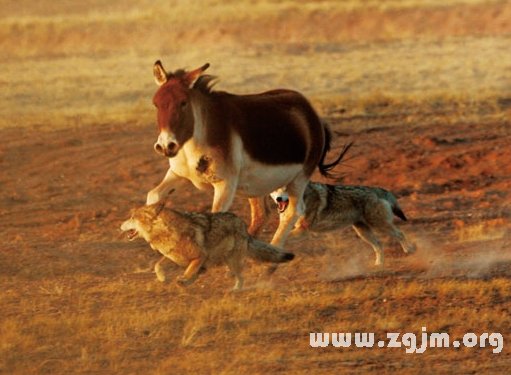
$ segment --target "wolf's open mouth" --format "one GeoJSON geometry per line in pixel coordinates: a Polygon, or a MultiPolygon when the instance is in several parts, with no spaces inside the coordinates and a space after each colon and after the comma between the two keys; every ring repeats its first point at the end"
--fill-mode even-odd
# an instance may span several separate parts
{"type": "Polygon", "coordinates": [[[138,233],[135,229],[131,229],[127,231],[127,238],[131,241],[135,239],[138,235],[138,233]]]}
{"type": "Polygon", "coordinates": [[[282,200],[278,202],[277,203],[279,213],[283,213],[286,210],[289,203],[289,201],[287,200],[282,200]]]}

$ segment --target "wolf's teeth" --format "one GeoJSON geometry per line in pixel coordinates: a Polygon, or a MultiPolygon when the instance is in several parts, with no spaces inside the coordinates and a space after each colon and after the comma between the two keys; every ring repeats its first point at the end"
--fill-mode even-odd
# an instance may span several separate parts
{"type": "Polygon", "coordinates": [[[133,229],[132,229],[127,232],[127,236],[129,240],[133,240],[137,235],[137,231],[133,229]]]}

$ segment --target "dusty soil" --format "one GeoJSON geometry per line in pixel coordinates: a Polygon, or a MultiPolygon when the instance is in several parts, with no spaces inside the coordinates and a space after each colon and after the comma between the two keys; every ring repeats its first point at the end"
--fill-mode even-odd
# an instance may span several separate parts
{"type": "MultiPolygon", "coordinates": [[[[40,261],[42,256],[59,257],[71,252],[84,259],[96,257],[95,251],[102,250],[102,262],[106,262],[110,255],[117,259],[116,251],[128,246],[118,236],[118,224],[128,213],[130,208],[142,204],[148,191],[159,182],[166,170],[167,162],[152,151],[152,145],[156,137],[153,127],[106,124],[87,128],[83,127],[56,131],[41,131],[37,129],[3,129],[1,133],[4,144],[0,156],[2,173],[1,216],[3,236],[7,249],[3,252],[2,273],[13,277],[23,275],[32,278],[64,274],[71,264],[40,261]],[[64,246],[65,252],[57,251],[64,246]]],[[[511,134],[508,120],[482,119],[476,122],[457,120],[455,124],[441,122],[451,114],[431,115],[431,122],[426,114],[414,115],[421,120],[414,124],[404,115],[385,109],[386,115],[348,118],[339,115],[344,108],[331,108],[326,117],[336,135],[332,157],[347,141],[355,141],[354,146],[337,172],[345,176],[342,183],[382,186],[395,192],[410,220],[403,226],[410,231],[418,233],[431,231],[445,237],[442,242],[446,244],[461,235],[465,227],[482,226],[482,239],[492,231],[504,231],[510,213],[511,161],[511,134]]],[[[197,191],[184,181],[172,198],[171,205],[186,210],[206,210],[210,207],[211,194],[197,191]]],[[[233,210],[248,219],[248,203],[238,199],[233,210]]],[[[119,272],[125,272],[129,264],[119,264],[119,272]]],[[[87,272],[93,272],[89,263],[84,262],[87,272]]]]}
{"type": "MultiPolygon", "coordinates": [[[[0,132],[4,146],[1,150],[1,220],[3,249],[0,253],[0,272],[4,298],[3,318],[31,320],[39,316],[57,318],[67,312],[80,313],[78,293],[97,306],[88,313],[101,319],[101,311],[137,306],[152,309],[193,298],[192,307],[202,299],[211,300],[222,298],[233,282],[222,272],[212,270],[187,290],[181,292],[173,283],[158,285],[149,267],[159,258],[143,242],[127,243],[117,229],[132,207],[142,204],[146,193],[164,174],[167,162],[152,151],[155,129],[127,124],[99,124],[95,127],[48,131],[36,129],[5,129],[0,132]],[[123,290],[128,292],[130,301],[119,305],[108,301],[123,290]],[[47,306],[46,299],[59,301],[47,306]],[[113,283],[121,288],[115,293],[113,283]]],[[[411,117],[385,107],[385,114],[358,118],[343,117],[344,108],[330,108],[326,118],[337,136],[335,152],[346,141],[355,140],[355,146],[339,172],[345,173],[344,183],[384,186],[395,192],[409,218],[401,227],[420,247],[416,254],[404,257],[394,243],[387,244],[387,265],[384,271],[373,270],[373,252],[349,231],[318,237],[290,247],[297,253],[297,261],[280,269],[272,281],[267,281],[260,265],[249,266],[246,295],[233,298],[262,298],[261,293],[278,305],[278,295],[313,292],[316,287],[326,288],[317,295],[335,293],[351,283],[372,282],[381,285],[405,284],[410,280],[445,280],[463,284],[465,280],[497,280],[510,277],[509,229],[511,173],[510,124],[507,119],[495,120],[493,116],[482,116],[480,121],[443,122],[453,114],[417,114],[411,117]]],[[[212,196],[196,191],[184,182],[172,198],[171,205],[188,210],[207,210],[212,196]]],[[[39,360],[41,372],[62,370],[65,366],[43,362],[48,353],[36,345],[31,352],[10,360],[11,369],[23,369],[26,360],[39,360]]],[[[425,324],[436,326],[429,312],[438,302],[429,302],[421,307],[404,300],[396,308],[413,311],[425,324]]],[[[302,336],[284,330],[279,339],[269,334],[261,341],[275,350],[286,342],[307,341],[307,331],[302,336]]],[[[473,321],[466,327],[456,319],[458,330],[484,328],[509,333],[509,321],[473,321]]],[[[507,293],[479,309],[509,309],[511,301],[507,293]]],[[[273,364],[277,369],[299,371],[311,365],[290,359],[283,365],[273,364]]],[[[371,357],[357,360],[349,367],[363,371],[373,368],[371,357]]],[[[403,369],[402,357],[391,356],[385,368],[403,369]]],[[[232,210],[248,218],[247,202],[238,200],[232,210]]],[[[506,368],[509,356],[494,358],[493,369],[506,368]]],[[[256,362],[244,369],[257,372],[268,367],[256,362]]],[[[463,295],[441,299],[442,303],[457,301],[463,306],[463,295]]],[[[216,345],[201,348],[218,359],[216,345]]],[[[196,353],[197,347],[179,349],[182,355],[196,353]]],[[[168,267],[172,279],[178,274],[179,269],[168,267]]],[[[455,362],[447,361],[439,369],[449,369],[455,362]]],[[[165,351],[149,355],[156,361],[165,351]]],[[[94,354],[109,363],[109,355],[94,354]]],[[[341,366],[323,363],[330,370],[341,366]]],[[[269,238],[272,224],[262,237],[269,238]]],[[[322,316],[314,323],[321,327],[322,316]]],[[[44,337],[51,337],[52,333],[39,333],[44,337]]],[[[73,340],[66,339],[67,345],[73,346],[73,340]]],[[[133,357],[122,350],[122,356],[133,357]]],[[[448,331],[449,323],[441,326],[448,331]]]]}

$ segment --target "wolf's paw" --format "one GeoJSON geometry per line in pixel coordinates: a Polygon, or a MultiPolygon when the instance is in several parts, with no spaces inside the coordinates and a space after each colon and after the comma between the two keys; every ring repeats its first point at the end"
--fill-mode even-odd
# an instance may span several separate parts
{"type": "Polygon", "coordinates": [[[161,267],[160,263],[156,263],[156,264],[154,267],[154,271],[159,282],[164,282],[166,281],[166,277],[162,267],[161,267]]]}
{"type": "Polygon", "coordinates": [[[243,287],[243,280],[237,280],[232,290],[230,290],[234,293],[236,293],[242,291],[243,287]]]}
{"type": "Polygon", "coordinates": [[[378,269],[382,269],[384,268],[384,264],[382,260],[378,259],[377,259],[374,264],[374,267],[378,269]]]}
{"type": "Polygon", "coordinates": [[[178,276],[176,279],[177,285],[185,287],[193,283],[194,279],[189,279],[182,276],[178,276]]]}
{"type": "Polygon", "coordinates": [[[165,282],[166,281],[166,277],[163,271],[161,270],[157,270],[155,271],[157,279],[157,280],[161,282],[165,282]]]}
{"type": "Polygon", "coordinates": [[[409,244],[404,251],[407,254],[412,254],[416,252],[417,248],[415,244],[409,244]]]}

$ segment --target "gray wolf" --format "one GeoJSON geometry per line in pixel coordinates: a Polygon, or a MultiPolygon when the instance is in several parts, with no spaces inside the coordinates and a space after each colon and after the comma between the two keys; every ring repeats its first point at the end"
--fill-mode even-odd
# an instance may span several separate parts
{"type": "Polygon", "coordinates": [[[214,188],[212,212],[225,212],[229,210],[236,194],[249,199],[252,215],[249,233],[255,235],[264,223],[264,197],[279,187],[286,186],[289,198],[289,207],[282,216],[271,243],[281,247],[301,212],[303,192],[310,177],[316,168],[325,176],[342,160],[342,154],[329,164],[325,161],[331,142],[332,134],[327,125],[321,122],[313,107],[303,95],[295,91],[280,89],[249,95],[237,95],[212,89],[215,77],[203,74],[209,64],[191,71],[179,70],[169,74],[158,60],[153,67],[154,78],[159,87],[153,98],[157,113],[159,135],[154,147],[155,151],[168,158],[170,166],[163,180],[147,194],[146,205],[160,201],[175,184],[176,179],[189,179],[199,190],[214,188]]]}
{"type": "MultiPolygon", "coordinates": [[[[415,245],[408,241],[402,231],[397,228],[392,221],[394,215],[404,221],[408,220],[397,203],[397,198],[390,192],[382,188],[362,186],[337,186],[313,182],[309,182],[304,193],[305,215],[298,220],[290,236],[296,238],[300,237],[308,230],[312,232],[323,232],[352,226],[359,237],[372,246],[376,256],[375,265],[379,266],[383,265],[384,257],[381,244],[374,232],[376,230],[385,233],[398,241],[405,253],[411,253],[415,251],[415,245]]],[[[281,188],[271,194],[272,199],[276,202],[280,214],[286,211],[288,204],[287,192],[281,188]]]]}
{"type": "Polygon", "coordinates": [[[234,289],[240,289],[243,284],[242,270],[243,260],[246,255],[259,261],[279,263],[289,261],[294,258],[294,254],[289,253],[251,237],[247,232],[246,224],[233,213],[194,213],[165,208],[162,202],[156,204],[145,206],[132,210],[130,218],[122,223],[121,230],[126,232],[130,240],[140,237],[146,240],[154,250],[160,252],[163,256],[154,268],[159,280],[164,282],[165,276],[161,268],[161,263],[164,259],[168,259],[182,267],[186,267],[185,273],[176,280],[181,285],[188,285],[195,281],[201,270],[209,266],[227,265],[236,280],[234,289]]]}

